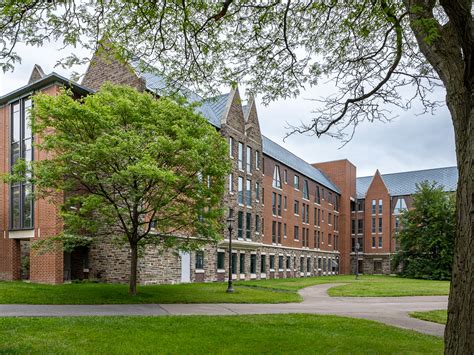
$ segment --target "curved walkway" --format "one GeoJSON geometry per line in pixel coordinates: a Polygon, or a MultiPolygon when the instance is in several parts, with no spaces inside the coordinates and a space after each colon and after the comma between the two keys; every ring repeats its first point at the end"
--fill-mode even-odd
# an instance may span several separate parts
{"type": "Polygon", "coordinates": [[[149,304],[117,305],[0,305],[0,316],[14,317],[33,316],[93,316],[146,315],[150,316],[171,315],[225,315],[248,314],[278,314],[291,313],[328,314],[368,319],[399,327],[418,331],[429,335],[443,336],[444,330],[444,325],[424,321],[409,317],[408,313],[416,311],[424,311],[447,308],[447,296],[382,297],[328,297],[327,289],[342,284],[323,284],[305,288],[299,291],[304,300],[300,303],[260,304],[149,304]]]}

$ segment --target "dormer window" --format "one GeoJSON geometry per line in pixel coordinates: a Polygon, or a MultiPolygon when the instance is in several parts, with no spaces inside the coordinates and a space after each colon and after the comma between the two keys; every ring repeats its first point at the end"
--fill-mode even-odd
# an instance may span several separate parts
{"type": "Polygon", "coordinates": [[[274,188],[278,188],[281,189],[282,185],[281,186],[280,170],[278,165],[275,165],[273,177],[273,181],[272,185],[274,188]]]}

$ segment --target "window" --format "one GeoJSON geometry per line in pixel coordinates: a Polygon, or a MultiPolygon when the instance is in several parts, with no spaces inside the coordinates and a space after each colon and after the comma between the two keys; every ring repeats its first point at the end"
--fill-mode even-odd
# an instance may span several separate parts
{"type": "Polygon", "coordinates": [[[279,194],[277,196],[277,215],[280,216],[282,215],[282,196],[283,195],[279,194]]]}
{"type": "MultiPolygon", "coordinates": [[[[30,97],[16,102],[11,105],[11,153],[10,160],[12,169],[16,161],[20,158],[24,159],[27,164],[33,160],[33,150],[32,143],[33,139],[32,135],[30,117],[31,101],[30,97]]],[[[28,229],[33,228],[34,221],[33,214],[33,185],[23,182],[16,182],[11,184],[10,189],[10,228],[14,230],[17,229],[28,229]]]]}
{"type": "Polygon", "coordinates": [[[232,255],[232,274],[236,274],[237,270],[237,255],[238,254],[234,253],[232,255]]]}
{"type": "Polygon", "coordinates": [[[258,215],[256,215],[255,222],[255,232],[258,233],[260,232],[260,216],[258,215]]]}
{"type": "Polygon", "coordinates": [[[322,264],[321,266],[322,263],[321,262],[321,257],[318,257],[318,269],[321,269],[322,264]]]}
{"type": "Polygon", "coordinates": [[[333,196],[332,192],[329,191],[328,194],[328,202],[329,204],[333,204],[333,196]]]}
{"type": "Polygon", "coordinates": [[[309,200],[309,193],[308,182],[305,178],[303,186],[303,198],[307,200],[309,200]]]}
{"type": "Polygon", "coordinates": [[[257,258],[256,254],[251,254],[250,263],[250,270],[251,274],[256,274],[256,256],[257,258]]]}
{"type": "Polygon", "coordinates": [[[339,207],[340,199],[339,195],[335,195],[335,205],[334,209],[335,211],[339,211],[339,207]]]}
{"type": "Polygon", "coordinates": [[[242,239],[243,237],[243,213],[242,211],[238,211],[238,238],[242,239]]]}
{"type": "Polygon", "coordinates": [[[382,242],[383,244],[382,236],[379,236],[378,239],[378,248],[382,248],[382,242]]]}
{"type": "Polygon", "coordinates": [[[318,186],[316,186],[315,201],[318,204],[322,203],[321,202],[320,187],[318,186]]]}
{"type": "Polygon", "coordinates": [[[277,229],[277,234],[278,240],[277,238],[278,244],[281,244],[281,229],[282,225],[281,222],[278,222],[277,229]]]}
{"type": "Polygon", "coordinates": [[[255,159],[256,169],[259,170],[260,170],[261,166],[260,159],[260,153],[257,149],[255,152],[255,159]]]}
{"type": "Polygon", "coordinates": [[[223,252],[218,252],[217,257],[217,269],[219,269],[221,270],[225,268],[225,253],[223,252]]]}
{"type": "Polygon", "coordinates": [[[294,240],[299,240],[299,228],[298,226],[294,226],[294,240]]]}
{"type": "Polygon", "coordinates": [[[256,182],[255,187],[255,200],[258,202],[260,199],[260,183],[258,182],[256,182]]]}
{"type": "Polygon", "coordinates": [[[375,215],[376,213],[376,200],[372,200],[372,215],[375,215]]]}
{"type": "Polygon", "coordinates": [[[266,255],[261,255],[261,262],[260,266],[261,273],[265,273],[266,271],[266,255]]]}
{"type": "Polygon", "coordinates": [[[294,188],[298,190],[299,190],[299,177],[298,175],[294,175],[294,188]]]}
{"type": "Polygon", "coordinates": [[[284,269],[284,264],[283,255],[279,255],[279,259],[278,257],[279,263],[279,269],[280,271],[284,269]]]}
{"type": "Polygon", "coordinates": [[[261,230],[263,236],[265,232],[265,220],[262,216],[261,221],[261,230]]]}
{"type": "Polygon", "coordinates": [[[395,232],[398,233],[400,229],[400,218],[401,217],[397,216],[395,218],[395,232]]]}
{"type": "Polygon", "coordinates": [[[265,175],[265,158],[262,157],[262,166],[261,164],[262,170],[262,174],[265,175]]]}
{"type": "Polygon", "coordinates": [[[328,245],[332,245],[332,234],[329,233],[328,236],[328,245]]]}
{"type": "Polygon", "coordinates": [[[323,258],[323,262],[322,269],[323,272],[326,272],[326,258],[323,258]]]}
{"type": "Polygon", "coordinates": [[[280,174],[280,170],[278,165],[275,165],[274,171],[273,178],[272,186],[275,188],[280,188],[281,190],[281,183],[280,174]]]}
{"type": "Polygon", "coordinates": [[[358,231],[357,229],[358,234],[363,234],[363,219],[359,219],[358,222],[358,229],[357,227],[358,231]]]}
{"type": "Polygon", "coordinates": [[[374,236],[372,236],[372,248],[375,248],[376,246],[376,237],[374,236]]]}
{"type": "Polygon", "coordinates": [[[307,272],[310,272],[311,270],[311,258],[308,257],[307,260],[307,272]]]}
{"type": "Polygon", "coordinates": [[[383,210],[382,201],[382,199],[379,199],[378,209],[378,213],[381,214],[382,214],[383,210]]]}
{"type": "Polygon", "coordinates": [[[287,169],[284,169],[284,183],[287,184],[288,182],[288,173],[287,169]]]}
{"type": "Polygon", "coordinates": [[[239,170],[243,170],[243,157],[244,151],[243,153],[244,148],[243,143],[239,142],[238,145],[238,166],[239,170]]]}
{"type": "Polygon", "coordinates": [[[287,236],[287,225],[285,222],[283,225],[283,233],[285,239],[287,236]]]}
{"type": "Polygon", "coordinates": [[[275,217],[277,213],[276,202],[276,195],[278,195],[274,192],[272,192],[272,213],[275,217]]]}
{"type": "Polygon", "coordinates": [[[233,193],[234,192],[233,183],[233,175],[231,172],[229,175],[229,192],[233,193]]]}
{"type": "Polygon", "coordinates": [[[321,188],[322,192],[321,190],[322,200],[325,200],[325,189],[323,188],[321,188]]]}
{"type": "Polygon", "coordinates": [[[264,192],[265,190],[262,186],[262,202],[263,206],[265,202],[265,193],[264,192]]]}
{"type": "Polygon", "coordinates": [[[275,264],[274,266],[275,262],[275,257],[274,255],[270,255],[270,269],[273,270],[274,270],[275,266],[274,268],[275,264]]]}
{"type": "Polygon", "coordinates": [[[233,137],[229,137],[229,155],[232,159],[234,156],[234,142],[233,137]]]}
{"type": "Polygon", "coordinates": [[[376,218],[374,217],[372,217],[372,233],[375,233],[376,231],[376,218]]]}
{"type": "Polygon", "coordinates": [[[284,196],[284,209],[287,210],[287,196],[284,196]]]}
{"type": "Polygon", "coordinates": [[[294,202],[294,213],[295,215],[299,215],[299,203],[296,199],[294,202]]]}
{"type": "Polygon", "coordinates": [[[378,221],[378,230],[380,234],[382,231],[383,224],[382,223],[382,218],[380,217],[378,221]]]}
{"type": "Polygon", "coordinates": [[[355,234],[356,225],[356,221],[355,220],[351,220],[351,234],[355,234]]]}
{"type": "Polygon", "coordinates": [[[202,251],[196,251],[196,255],[195,266],[196,270],[203,270],[204,268],[204,252],[202,251]]]}
{"type": "Polygon", "coordinates": [[[275,244],[276,244],[276,221],[272,221],[272,243],[275,244]]]}
{"type": "Polygon", "coordinates": [[[320,231],[316,231],[314,232],[315,234],[315,248],[320,248],[320,231]]]}
{"type": "Polygon", "coordinates": [[[252,217],[251,213],[247,212],[246,215],[246,239],[251,239],[251,223],[252,217]]]}
{"type": "Polygon", "coordinates": [[[290,270],[291,266],[290,263],[291,265],[291,260],[290,256],[286,256],[286,269],[289,270],[290,270]]]}
{"type": "Polygon", "coordinates": [[[243,204],[244,195],[243,186],[243,177],[238,176],[238,202],[239,204],[243,204]]]}
{"type": "Polygon", "coordinates": [[[317,209],[317,224],[315,225],[320,226],[321,226],[321,210],[319,209],[317,209]]]}
{"type": "Polygon", "coordinates": [[[324,221],[324,210],[321,210],[321,217],[323,223],[324,221]]]}
{"type": "Polygon", "coordinates": [[[251,185],[251,181],[252,180],[248,179],[246,181],[246,202],[247,206],[251,206],[252,202],[251,185]]]}
{"type": "Polygon", "coordinates": [[[304,272],[304,258],[302,255],[300,258],[300,272],[304,272]]]}
{"type": "Polygon", "coordinates": [[[331,225],[332,225],[332,213],[328,213],[328,224],[331,225]]]}
{"type": "Polygon", "coordinates": [[[406,210],[407,210],[407,206],[404,198],[403,197],[399,197],[396,203],[394,210],[394,214],[399,214],[406,210]]]}
{"type": "Polygon", "coordinates": [[[357,210],[359,211],[363,211],[365,210],[364,205],[365,205],[365,201],[363,200],[359,200],[357,203],[357,210]]]}
{"type": "Polygon", "coordinates": [[[324,244],[324,232],[321,232],[321,244],[324,244]]]}
{"type": "Polygon", "coordinates": [[[252,148],[248,146],[246,148],[246,169],[247,173],[251,174],[252,170],[252,148]]]}
{"type": "Polygon", "coordinates": [[[240,258],[240,270],[239,270],[241,274],[244,274],[245,272],[245,253],[242,252],[239,254],[240,258]]]}

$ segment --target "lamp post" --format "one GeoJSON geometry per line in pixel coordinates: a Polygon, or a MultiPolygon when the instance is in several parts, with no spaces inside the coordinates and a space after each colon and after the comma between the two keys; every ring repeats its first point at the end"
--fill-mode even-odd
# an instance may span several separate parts
{"type": "Polygon", "coordinates": [[[356,260],[356,264],[355,279],[358,280],[359,272],[359,263],[358,254],[360,246],[360,245],[357,241],[355,245],[356,260]]]}
{"type": "Polygon", "coordinates": [[[233,213],[233,209],[229,209],[229,215],[227,219],[227,225],[229,233],[229,241],[228,245],[229,249],[228,253],[229,253],[228,277],[228,287],[226,292],[228,293],[232,293],[234,292],[232,282],[232,240],[233,220],[234,222],[233,213]]]}

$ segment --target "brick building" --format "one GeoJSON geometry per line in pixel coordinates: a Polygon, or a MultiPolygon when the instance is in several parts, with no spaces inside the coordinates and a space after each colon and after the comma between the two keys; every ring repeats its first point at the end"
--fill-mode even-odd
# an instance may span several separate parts
{"type": "MultiPolygon", "coordinates": [[[[362,247],[359,258],[360,269],[368,273],[389,273],[389,255],[396,250],[397,216],[400,210],[410,205],[415,183],[424,180],[437,180],[449,190],[456,189],[457,169],[453,168],[383,175],[377,172],[374,177],[356,178],[356,167],[347,160],[310,164],[261,134],[256,104],[252,98],[244,106],[237,88],[228,93],[212,98],[203,99],[188,90],[184,91],[190,100],[202,103],[197,109],[227,139],[233,168],[228,180],[223,202],[225,206],[234,210],[235,220],[232,251],[233,277],[237,279],[250,279],[300,277],[353,272],[355,262],[354,251],[355,242],[359,241],[362,247]]],[[[127,248],[120,250],[104,239],[87,249],[77,250],[72,253],[54,252],[40,256],[29,252],[29,245],[32,240],[58,234],[63,226],[56,210],[62,196],[57,196],[57,201],[33,200],[29,197],[33,187],[26,185],[10,185],[2,183],[0,187],[0,279],[29,279],[35,282],[60,283],[66,280],[89,277],[111,282],[124,282],[128,279],[129,261],[127,248]]],[[[10,171],[12,162],[21,157],[27,159],[44,159],[41,153],[34,150],[33,139],[28,126],[30,95],[40,90],[55,95],[62,86],[68,86],[78,97],[94,93],[106,81],[129,85],[141,91],[149,91],[159,95],[164,91],[164,81],[153,72],[134,65],[123,65],[112,59],[94,56],[80,86],[54,73],[45,75],[39,66],[35,66],[28,84],[0,98],[0,174],[10,171]]],[[[139,262],[138,278],[141,283],[170,283],[202,281],[223,281],[227,278],[229,237],[226,233],[217,245],[210,245],[197,252],[187,253],[176,250],[163,252],[149,247],[139,262]]]]}

